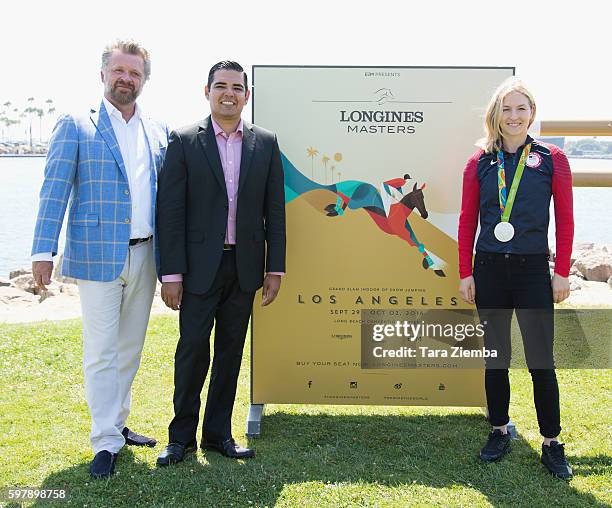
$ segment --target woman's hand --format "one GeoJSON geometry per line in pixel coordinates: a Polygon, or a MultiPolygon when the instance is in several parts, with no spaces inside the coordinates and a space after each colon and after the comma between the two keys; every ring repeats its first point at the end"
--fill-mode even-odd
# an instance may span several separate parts
{"type": "Polygon", "coordinates": [[[471,304],[475,304],[475,284],[473,276],[471,275],[467,277],[460,280],[459,291],[462,297],[466,302],[471,304]]]}
{"type": "Polygon", "coordinates": [[[561,276],[554,272],[552,279],[552,285],[553,299],[554,303],[559,303],[563,301],[568,298],[570,294],[570,290],[569,279],[561,276]]]}

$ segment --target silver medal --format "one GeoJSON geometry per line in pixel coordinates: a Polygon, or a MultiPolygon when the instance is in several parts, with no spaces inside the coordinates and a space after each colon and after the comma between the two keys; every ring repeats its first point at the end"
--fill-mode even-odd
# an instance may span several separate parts
{"type": "Polygon", "coordinates": [[[494,230],[494,234],[497,240],[501,242],[507,242],[511,240],[514,235],[514,228],[511,223],[507,222],[501,222],[496,225],[494,230]]]}

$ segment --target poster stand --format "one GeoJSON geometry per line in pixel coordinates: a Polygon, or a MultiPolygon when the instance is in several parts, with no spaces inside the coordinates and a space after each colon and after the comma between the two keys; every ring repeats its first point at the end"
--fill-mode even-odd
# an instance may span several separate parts
{"type": "Polygon", "coordinates": [[[259,438],[261,435],[261,425],[262,421],[265,411],[265,404],[251,404],[249,410],[246,423],[246,431],[245,435],[249,438],[259,438]]]}

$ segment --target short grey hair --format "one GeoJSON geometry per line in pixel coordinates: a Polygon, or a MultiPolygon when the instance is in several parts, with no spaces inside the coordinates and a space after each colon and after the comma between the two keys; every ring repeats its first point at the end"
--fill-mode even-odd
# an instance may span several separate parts
{"type": "Polygon", "coordinates": [[[149,52],[141,45],[137,42],[131,39],[124,40],[118,39],[106,45],[102,54],[101,61],[101,69],[105,70],[108,64],[110,58],[114,51],[118,50],[126,54],[137,55],[142,57],[144,62],[144,77],[145,81],[149,79],[151,71],[151,62],[149,52]]]}

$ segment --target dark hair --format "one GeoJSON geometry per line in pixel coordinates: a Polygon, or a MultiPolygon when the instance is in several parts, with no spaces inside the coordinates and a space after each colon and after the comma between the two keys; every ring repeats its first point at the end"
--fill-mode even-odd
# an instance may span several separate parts
{"type": "Polygon", "coordinates": [[[242,67],[239,63],[232,61],[226,60],[217,63],[211,67],[209,71],[208,78],[207,86],[210,88],[214,79],[214,75],[217,70],[231,70],[241,72],[243,73],[245,90],[248,89],[248,81],[246,73],[242,67]]]}

